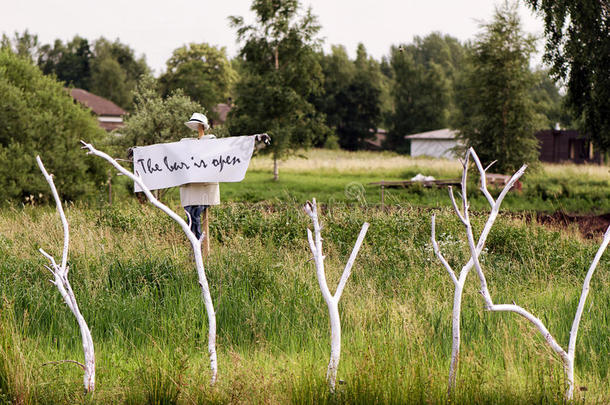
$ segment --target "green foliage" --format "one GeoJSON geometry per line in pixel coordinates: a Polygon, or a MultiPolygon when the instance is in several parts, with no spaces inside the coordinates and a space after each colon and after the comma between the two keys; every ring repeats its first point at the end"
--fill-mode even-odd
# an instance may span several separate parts
{"type": "Polygon", "coordinates": [[[19,325],[15,317],[14,303],[9,301],[3,294],[0,300],[0,403],[5,404],[27,404],[32,402],[32,376],[33,372],[32,367],[26,354],[33,351],[26,346],[32,345],[20,332],[27,323],[27,318],[25,315],[19,325]]]}
{"type": "Polygon", "coordinates": [[[295,0],[270,1],[266,0],[254,0],[251,8],[256,16],[256,24],[246,25],[242,17],[231,17],[231,25],[237,29],[238,39],[244,43],[240,52],[243,72],[236,86],[236,107],[231,111],[229,128],[232,133],[254,133],[267,132],[272,138],[271,147],[266,148],[273,156],[276,162],[294,152],[296,148],[309,146],[316,137],[324,136],[328,130],[321,116],[310,102],[310,97],[322,91],[323,76],[315,51],[317,44],[315,37],[320,27],[309,9],[303,16],[299,16],[299,2],[295,0]]]}
{"type": "Polygon", "coordinates": [[[162,75],[159,80],[163,89],[163,94],[167,96],[177,89],[181,89],[189,97],[203,106],[207,111],[211,111],[216,104],[225,102],[230,95],[230,90],[237,77],[237,74],[227,59],[225,47],[220,48],[203,43],[192,43],[187,46],[183,46],[174,50],[172,55],[167,62],[167,72],[162,75]]]}
{"type": "Polygon", "coordinates": [[[149,74],[150,70],[144,58],[136,59],[134,52],[130,47],[124,44],[120,43],[118,39],[113,42],[111,42],[102,37],[95,41],[94,46],[94,52],[91,63],[91,86],[89,90],[95,94],[109,99],[118,105],[128,110],[132,110],[133,106],[133,98],[132,93],[138,81],[142,75],[149,74]]]}
{"type": "Polygon", "coordinates": [[[572,118],[569,113],[564,104],[564,97],[560,94],[558,86],[552,81],[547,70],[538,70],[534,72],[535,85],[530,90],[530,95],[535,105],[537,116],[537,129],[550,128],[554,128],[558,122],[561,128],[570,128],[572,124],[572,118]]]}
{"type": "Polygon", "coordinates": [[[610,64],[610,6],[606,0],[588,0],[584,1],[570,0],[561,1],[543,0],[526,0],[531,8],[544,16],[546,43],[544,59],[551,64],[551,74],[556,78],[564,79],[567,87],[567,102],[576,117],[581,120],[581,129],[595,141],[605,151],[610,150],[610,80],[609,68],[610,64]]]}
{"type": "Polygon", "coordinates": [[[382,75],[379,63],[367,56],[364,46],[359,43],[356,61],[350,61],[343,46],[334,46],[330,55],[320,55],[320,60],[325,79],[324,84],[324,93],[315,98],[314,104],[318,110],[325,114],[327,125],[337,133],[339,145],[344,149],[353,150],[361,148],[364,140],[373,136],[382,120],[382,98],[386,89],[387,78],[382,75]]]}
{"type": "Polygon", "coordinates": [[[134,113],[127,118],[124,127],[120,129],[121,137],[116,141],[124,147],[140,146],[166,142],[176,141],[182,138],[193,136],[193,131],[184,125],[193,112],[201,112],[205,114],[205,110],[199,103],[195,102],[178,90],[166,98],[162,98],[158,90],[158,82],[151,76],[143,76],[134,92],[134,113]]]}
{"type": "Polygon", "coordinates": [[[493,21],[482,25],[482,30],[472,48],[468,66],[460,82],[457,97],[460,110],[455,125],[468,148],[473,146],[485,166],[497,159],[493,171],[503,173],[513,172],[525,163],[532,164],[538,160],[537,141],[534,135],[535,129],[535,109],[528,92],[533,83],[533,77],[529,67],[530,56],[534,49],[534,38],[524,36],[516,9],[516,3],[506,3],[496,10],[493,21]]]}
{"type": "Polygon", "coordinates": [[[394,111],[389,118],[390,131],[387,141],[387,146],[401,152],[407,152],[409,147],[403,136],[415,133],[444,128],[448,126],[450,116],[454,114],[455,107],[452,96],[455,78],[461,70],[465,53],[464,48],[457,39],[447,35],[443,36],[439,33],[432,33],[425,37],[416,37],[413,44],[403,44],[399,46],[392,46],[390,52],[389,67],[391,67],[394,84],[392,90],[392,96],[394,103],[394,111]]]}
{"type": "Polygon", "coordinates": [[[84,109],[75,103],[68,93],[62,88],[61,84],[49,77],[44,76],[36,66],[8,51],[0,51],[0,123],[0,187],[3,191],[2,203],[7,200],[22,201],[30,195],[39,200],[48,194],[48,185],[36,165],[35,156],[40,155],[48,171],[56,176],[56,184],[62,198],[72,200],[92,194],[103,180],[103,170],[100,165],[81,151],[79,140],[94,142],[103,139],[104,133],[98,126],[96,120],[84,109]]]}
{"type": "Polygon", "coordinates": [[[41,47],[38,58],[38,65],[44,74],[48,75],[52,74],[56,76],[57,80],[61,81],[72,87],[81,88],[86,90],[90,89],[91,79],[91,66],[92,52],[88,40],[79,36],[75,36],[71,41],[65,44],[59,39],[55,40],[53,46],[46,44],[41,47]]]}
{"type": "Polygon", "coordinates": [[[19,56],[28,59],[33,63],[36,59],[40,45],[38,40],[38,36],[31,34],[27,29],[21,34],[15,31],[13,38],[8,37],[4,32],[0,41],[0,49],[10,50],[19,56]]]}
{"type": "Polygon", "coordinates": [[[38,65],[45,74],[53,74],[68,86],[85,89],[95,94],[109,99],[125,109],[131,109],[133,105],[131,94],[139,77],[150,72],[144,58],[136,59],[134,52],[129,46],[120,43],[118,39],[113,42],[101,37],[94,42],[92,50],[87,39],[76,36],[70,41],[65,44],[60,40],[56,40],[53,46],[47,44],[41,47],[38,54],[38,65]]]}

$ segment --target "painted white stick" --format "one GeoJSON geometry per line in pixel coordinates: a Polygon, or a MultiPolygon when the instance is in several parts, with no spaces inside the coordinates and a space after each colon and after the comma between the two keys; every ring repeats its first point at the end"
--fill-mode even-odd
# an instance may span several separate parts
{"type": "Polygon", "coordinates": [[[324,262],[325,257],[322,252],[322,244],[321,229],[318,218],[316,199],[311,202],[307,202],[304,207],[304,210],[311,219],[314,227],[314,234],[307,228],[308,240],[310,248],[316,268],[316,274],[321,291],[328,308],[331,327],[331,354],[326,377],[330,387],[331,392],[334,392],[336,383],[336,376],[340,358],[341,344],[341,331],[340,318],[338,308],[338,304],[347,281],[350,275],[353,264],[369,227],[369,223],[365,222],[362,227],[354,247],[345,267],[334,296],[330,292],[325,275],[324,262]]]}
{"type": "Polygon", "coordinates": [[[39,156],[36,156],[36,160],[39,167],[51,189],[62,224],[64,233],[64,240],[61,265],[57,264],[54,258],[42,249],[38,249],[50,262],[50,266],[44,266],[54,275],[54,280],[50,280],[58,289],[63,299],[75,317],[80,329],[85,360],[84,364],[71,360],[68,362],[73,362],[81,366],[84,371],[84,378],[83,380],[85,393],[93,392],[95,387],[95,358],[94,347],[92,337],[88,326],[78,307],[75,296],[68,279],[68,274],[69,268],[67,264],[67,260],[69,244],[69,232],[68,223],[64,213],[62,205],[51,175],[48,174],[39,156]]]}
{"type": "MultiPolygon", "coordinates": [[[[519,305],[514,304],[494,304],[490,294],[484,273],[479,258],[481,252],[479,245],[475,245],[473,233],[467,209],[467,203],[464,203],[465,211],[463,215],[471,256],[471,260],[480,280],[481,293],[484,299],[487,310],[497,312],[512,312],[520,315],[529,321],[540,333],[551,349],[557,353],[563,361],[567,384],[565,399],[570,402],[573,398],[574,384],[574,369],[575,347],[578,329],[588,292],[591,279],[600,259],[610,242],[610,226],[604,235],[603,240],[593,260],[585,277],[581,294],[570,334],[570,339],[567,353],[551,334],[541,320],[519,305]]],[[[481,189],[491,205],[499,207],[498,203],[505,195],[506,187],[495,202],[487,190],[485,180],[485,171],[472,147],[468,152],[473,158],[481,176],[481,189]]],[[[524,166],[508,181],[511,186],[522,173],[525,168],[524,166]]],[[[464,192],[462,196],[466,201],[465,184],[461,184],[464,192]]]]}
{"type": "MultiPolygon", "coordinates": [[[[491,229],[497,217],[502,201],[515,183],[523,174],[527,166],[523,166],[510,180],[505,186],[496,201],[486,189],[485,171],[472,147],[467,153],[462,163],[463,167],[462,180],[462,213],[455,199],[452,187],[449,187],[449,196],[456,214],[465,226],[469,223],[467,195],[467,173],[469,161],[471,154],[481,173],[481,188],[490,205],[490,213],[478,240],[476,247],[478,254],[481,252],[491,229]]],[[[431,224],[431,241],[435,254],[448,272],[455,286],[452,313],[452,351],[448,382],[448,397],[452,393],[455,383],[459,361],[461,334],[460,328],[461,308],[463,291],[467,276],[474,265],[472,257],[462,268],[458,277],[442,254],[436,240],[435,223],[435,218],[433,214],[431,224]]]]}
{"type": "Polygon", "coordinates": [[[212,385],[216,382],[217,376],[216,331],[216,318],[211,296],[204,268],[201,247],[203,238],[208,236],[203,234],[201,239],[197,239],[187,223],[176,213],[157,199],[146,186],[139,176],[134,175],[133,173],[118,164],[118,162],[107,154],[96,149],[90,144],[81,141],[83,148],[88,150],[87,154],[91,154],[103,158],[116,168],[117,170],[131,179],[139,185],[151,203],[164,212],[180,225],[192,245],[199,282],[202,292],[203,299],[207,314],[209,327],[208,338],[208,348],[212,375],[211,380],[212,385]]]}

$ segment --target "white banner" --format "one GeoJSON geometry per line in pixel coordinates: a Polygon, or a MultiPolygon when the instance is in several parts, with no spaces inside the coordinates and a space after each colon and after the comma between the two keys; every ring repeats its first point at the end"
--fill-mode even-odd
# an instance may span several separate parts
{"type": "MultiPolygon", "coordinates": [[[[238,182],[243,180],[253,152],[255,136],[239,136],[215,139],[206,139],[188,138],[177,142],[138,147],[133,147],[133,155],[134,173],[140,176],[147,187],[152,190],[173,187],[188,183],[211,182],[238,182]]],[[[134,182],[136,192],[143,190],[134,182]]]]}

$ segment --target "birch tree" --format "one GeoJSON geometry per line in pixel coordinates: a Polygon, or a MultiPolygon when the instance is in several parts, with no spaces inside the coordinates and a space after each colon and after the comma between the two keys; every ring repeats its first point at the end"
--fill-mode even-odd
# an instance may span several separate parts
{"type": "Polygon", "coordinates": [[[201,239],[197,239],[195,235],[190,229],[190,225],[172,210],[155,198],[149,189],[144,183],[142,179],[120,165],[117,161],[107,154],[96,149],[90,144],[81,141],[83,148],[87,150],[87,154],[92,154],[106,160],[120,172],[128,177],[139,185],[151,203],[169,216],[178,223],[186,235],[191,244],[194,254],[195,263],[198,275],[199,284],[201,288],[204,303],[208,318],[208,349],[210,361],[210,366],[212,374],[211,383],[214,384],[217,378],[217,357],[215,341],[216,339],[216,317],[203,263],[202,250],[202,241],[209,236],[202,233],[201,239]]]}
{"type": "Polygon", "coordinates": [[[95,383],[95,357],[93,341],[90,330],[86,322],[79,309],[75,296],[68,279],[69,267],[67,261],[69,245],[69,230],[68,223],[63,210],[60,198],[53,181],[52,176],[48,174],[39,156],[36,156],[36,160],[39,167],[50,187],[62,222],[64,237],[63,249],[61,263],[59,264],[55,261],[54,257],[45,252],[41,247],[39,252],[49,260],[50,266],[44,266],[54,275],[54,280],[50,280],[58,289],[64,301],[76,318],[81,334],[85,360],[85,364],[72,360],[66,360],[63,362],[71,362],[80,366],[84,371],[84,389],[86,393],[94,391],[95,383]]]}
{"type": "MultiPolygon", "coordinates": [[[[467,199],[466,181],[469,156],[471,155],[481,177],[481,191],[492,206],[496,203],[487,188],[485,178],[485,170],[474,150],[470,148],[466,155],[462,180],[462,210],[460,210],[451,192],[451,198],[455,212],[465,227],[472,263],[480,280],[480,292],[483,297],[486,310],[494,312],[513,312],[525,318],[536,328],[550,348],[561,358],[563,363],[567,386],[565,394],[565,399],[570,402],[573,398],[574,384],[574,369],[575,351],[577,335],[585,304],[590,288],[590,282],[600,260],[610,241],[610,226],[606,231],[601,244],[587,272],[584,280],[580,298],[573,321],[567,351],[560,345],[540,319],[519,305],[515,304],[495,304],[489,291],[485,275],[479,259],[484,243],[476,244],[469,215],[469,205],[467,199]]],[[[452,270],[438,249],[437,243],[435,249],[439,258],[451,274],[452,270]]],[[[511,180],[523,173],[525,166],[512,176],[511,180]]],[[[434,240],[434,225],[432,232],[434,240]]]]}
{"type": "Polygon", "coordinates": [[[329,289],[326,278],[324,264],[325,256],[323,255],[322,246],[321,227],[318,218],[316,199],[311,202],[307,202],[304,207],[304,211],[311,218],[314,230],[313,235],[311,230],[307,229],[309,246],[312,253],[316,269],[316,274],[321,291],[328,308],[331,328],[331,354],[326,377],[332,393],[335,389],[337,371],[340,358],[341,342],[341,331],[340,318],[338,308],[338,304],[350,274],[354,262],[369,227],[369,223],[365,222],[362,227],[354,247],[345,267],[334,295],[332,295],[329,289]]]}

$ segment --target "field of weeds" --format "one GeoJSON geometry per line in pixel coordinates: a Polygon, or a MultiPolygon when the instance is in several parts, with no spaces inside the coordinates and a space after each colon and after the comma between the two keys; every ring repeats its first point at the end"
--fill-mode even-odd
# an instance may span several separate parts
{"type": "MultiPolygon", "coordinates": [[[[343,333],[338,392],[331,396],[324,381],[330,346],[328,313],[320,293],[305,236],[310,223],[299,202],[273,200],[262,203],[227,202],[211,211],[211,254],[205,263],[218,323],[219,382],[211,388],[207,349],[207,321],[189,245],[181,229],[160,211],[133,201],[95,207],[72,205],[65,211],[71,227],[70,279],[83,314],[92,331],[97,360],[97,381],[95,395],[82,397],[82,370],[71,363],[46,364],[67,359],[82,361],[82,348],[77,324],[42,266],[47,262],[36,250],[40,247],[59,257],[63,233],[54,207],[7,207],[0,214],[0,403],[79,403],[174,404],[233,403],[308,404],[331,403],[368,404],[447,403],[446,385],[451,348],[451,312],[453,285],[430,246],[430,214],[437,212],[437,238],[450,263],[457,267],[469,257],[461,223],[449,209],[398,205],[385,211],[374,205],[337,202],[324,207],[322,218],[328,280],[333,291],[363,221],[372,223],[340,303],[343,333]]],[[[517,302],[540,317],[565,347],[584,275],[600,240],[585,240],[572,230],[549,230],[513,214],[501,215],[491,233],[482,259],[495,302],[517,302]]],[[[487,313],[483,308],[474,272],[466,284],[462,316],[462,354],[454,403],[562,403],[565,384],[561,363],[530,325],[513,314],[487,313]]],[[[604,256],[596,274],[576,345],[576,402],[608,403],[610,399],[610,316],[610,259],[604,256]]],[[[481,227],[486,214],[473,213],[475,226],[481,227]]]]}

